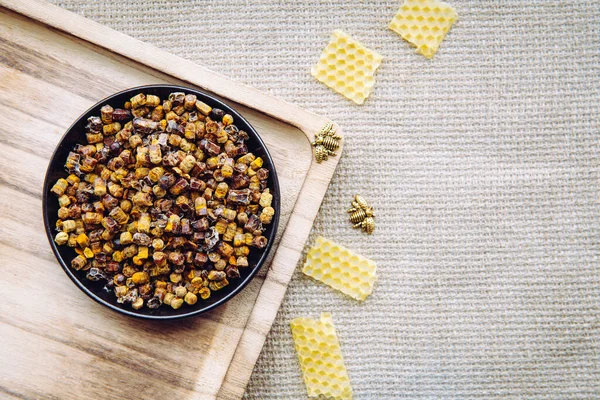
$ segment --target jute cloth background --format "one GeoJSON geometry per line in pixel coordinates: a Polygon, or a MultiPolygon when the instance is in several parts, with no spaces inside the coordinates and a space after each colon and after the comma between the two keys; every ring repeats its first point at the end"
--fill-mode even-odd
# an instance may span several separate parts
{"type": "Polygon", "coordinates": [[[418,54],[386,27],[401,1],[348,0],[328,1],[266,1],[53,0],[56,4],[333,119],[345,129],[346,149],[313,231],[342,243],[377,262],[379,279],[372,297],[360,304],[296,272],[246,392],[247,399],[301,399],[306,397],[289,329],[289,320],[298,316],[318,317],[321,311],[332,311],[356,399],[383,399],[579,399],[600,398],[600,265],[600,107],[600,3],[596,1],[452,1],[460,17],[431,62],[418,54]],[[385,59],[377,73],[374,91],[364,106],[356,106],[314,80],[308,71],[337,27],[381,53],[385,59]],[[351,228],[345,212],[353,195],[359,191],[377,207],[377,229],[370,238],[351,228]]]}

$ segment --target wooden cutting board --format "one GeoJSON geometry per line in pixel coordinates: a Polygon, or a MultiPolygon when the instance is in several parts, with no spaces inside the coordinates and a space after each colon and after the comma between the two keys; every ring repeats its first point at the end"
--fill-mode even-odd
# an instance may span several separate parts
{"type": "Polygon", "coordinates": [[[232,399],[241,397],[282,300],[338,161],[336,157],[321,164],[314,162],[310,141],[327,119],[233,81],[199,66],[40,0],[0,0],[0,141],[0,282],[2,297],[0,304],[0,392],[1,398],[112,399],[140,398],[145,399],[232,399]],[[279,241],[271,261],[245,290],[224,306],[202,316],[167,322],[138,320],[118,314],[97,304],[73,285],[54,258],[44,233],[41,211],[42,183],[48,161],[56,144],[70,123],[95,102],[117,91],[134,86],[155,83],[172,83],[193,86],[213,93],[240,111],[255,127],[273,155],[281,184],[282,206],[279,241]]]}

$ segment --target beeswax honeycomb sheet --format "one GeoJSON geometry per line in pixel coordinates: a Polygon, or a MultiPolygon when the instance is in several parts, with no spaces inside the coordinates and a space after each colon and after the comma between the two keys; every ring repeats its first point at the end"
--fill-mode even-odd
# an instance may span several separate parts
{"type": "Polygon", "coordinates": [[[366,47],[339,29],[332,33],[330,41],[323,51],[318,62],[311,70],[311,74],[324,84],[358,104],[362,104],[371,92],[375,81],[374,75],[382,60],[382,56],[366,47]]]}
{"type": "Polygon", "coordinates": [[[344,130],[345,148],[313,232],[335,240],[377,263],[378,282],[366,301],[358,302],[304,276],[299,264],[247,389],[247,400],[306,399],[306,391],[290,331],[290,320],[325,310],[332,312],[356,399],[406,400],[419,399],[472,400],[576,400],[597,398],[600,371],[597,359],[600,336],[599,198],[600,66],[600,2],[575,0],[446,0],[460,15],[432,61],[416,55],[388,25],[404,0],[305,0],[278,2],[270,0],[129,0],[51,0],[59,5],[332,119],[344,130]],[[361,108],[337,95],[309,74],[333,30],[340,28],[386,58],[376,73],[376,89],[361,108]],[[351,228],[345,210],[356,192],[365,194],[377,211],[377,228],[371,237],[351,228]]]}
{"type": "Polygon", "coordinates": [[[416,51],[428,58],[432,58],[449,30],[458,17],[455,9],[447,3],[435,0],[406,0],[400,8],[389,24],[389,28],[400,35],[406,40],[416,47],[416,51]]]}
{"type": "Polygon", "coordinates": [[[316,397],[320,395],[339,400],[352,400],[352,390],[339,343],[330,313],[322,313],[320,320],[300,317],[292,320],[290,324],[296,350],[309,397],[316,397]]]}
{"type": "Polygon", "coordinates": [[[376,278],[376,264],[372,261],[353,252],[343,246],[339,245],[332,241],[320,236],[316,240],[314,245],[308,252],[305,264],[302,270],[305,274],[330,286],[358,300],[364,300],[371,294],[376,278]]]}

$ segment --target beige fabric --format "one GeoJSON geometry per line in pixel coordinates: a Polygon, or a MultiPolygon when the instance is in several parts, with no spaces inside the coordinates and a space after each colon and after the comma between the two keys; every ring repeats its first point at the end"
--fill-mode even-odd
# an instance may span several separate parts
{"type": "Polygon", "coordinates": [[[332,312],[357,399],[581,399],[600,398],[599,340],[600,168],[600,3],[596,1],[450,1],[460,16],[431,62],[416,54],[400,37],[386,28],[401,2],[364,0],[262,1],[53,0],[64,7],[338,121],[346,133],[346,150],[313,230],[377,261],[379,278],[372,296],[362,304],[296,273],[248,387],[247,399],[300,399],[306,397],[289,329],[289,320],[299,316],[318,317],[321,311],[332,312]],[[372,95],[363,106],[357,106],[316,81],[309,72],[334,29],[342,29],[384,56],[372,95]],[[354,193],[360,192],[377,206],[377,230],[370,238],[350,228],[345,212],[354,193]]]}

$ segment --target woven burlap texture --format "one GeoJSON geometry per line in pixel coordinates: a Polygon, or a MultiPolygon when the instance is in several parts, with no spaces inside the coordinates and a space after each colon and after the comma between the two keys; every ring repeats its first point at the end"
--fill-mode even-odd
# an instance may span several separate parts
{"type": "Polygon", "coordinates": [[[377,261],[379,278],[373,294],[362,304],[306,277],[297,269],[247,389],[247,399],[306,399],[288,322],[299,315],[317,318],[322,310],[332,312],[356,399],[600,399],[599,339],[600,283],[600,161],[600,3],[596,1],[450,1],[460,16],[432,61],[420,56],[386,26],[402,3],[398,1],[345,0],[315,1],[262,1],[53,0],[61,6],[335,120],[344,128],[346,148],[313,230],[377,261]],[[384,56],[372,95],[363,106],[357,106],[316,81],[309,73],[334,29],[341,29],[384,56]],[[345,211],[355,193],[361,193],[377,207],[377,229],[371,237],[350,228],[345,211]]]}

